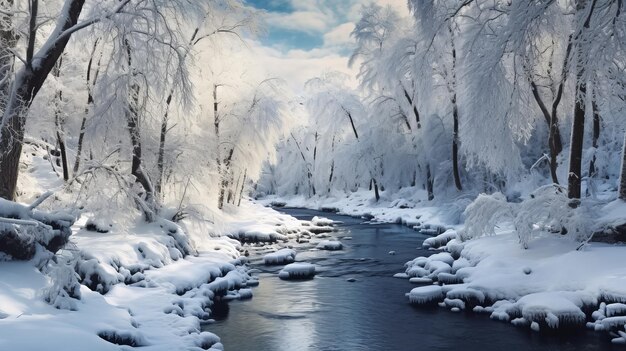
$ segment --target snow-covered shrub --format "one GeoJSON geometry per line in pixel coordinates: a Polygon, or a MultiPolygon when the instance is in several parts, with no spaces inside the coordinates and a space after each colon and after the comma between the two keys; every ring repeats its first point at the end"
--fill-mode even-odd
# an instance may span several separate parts
{"type": "Polygon", "coordinates": [[[548,185],[539,188],[531,194],[529,198],[518,204],[509,203],[501,192],[490,195],[481,194],[465,211],[466,222],[465,231],[458,234],[462,240],[467,240],[485,235],[495,235],[494,228],[502,223],[510,222],[514,224],[520,243],[524,248],[528,248],[528,244],[538,233],[554,233],[564,235],[573,240],[580,241],[587,240],[592,233],[593,223],[590,205],[585,201],[573,200],[568,198],[566,189],[558,185],[548,185]]]}
{"type": "Polygon", "coordinates": [[[76,260],[71,257],[64,257],[60,255],[55,257],[44,269],[44,271],[50,279],[50,285],[43,290],[43,299],[58,309],[77,310],[77,306],[76,301],[81,299],[79,277],[74,268],[76,260]]]}
{"type": "Polygon", "coordinates": [[[505,196],[502,193],[498,192],[491,195],[481,194],[465,209],[464,215],[466,219],[465,230],[459,232],[459,237],[463,240],[467,240],[485,235],[495,235],[494,228],[500,223],[507,220],[513,220],[515,217],[514,210],[511,204],[508,203],[505,196]]]}
{"type": "Polygon", "coordinates": [[[555,233],[565,235],[573,240],[580,241],[584,241],[591,235],[592,229],[592,218],[590,209],[586,202],[581,203],[577,200],[572,200],[567,197],[567,190],[563,187],[556,185],[548,185],[539,188],[531,194],[529,198],[522,202],[517,209],[514,222],[519,239],[524,248],[527,248],[530,241],[536,234],[543,232],[555,233]]]}

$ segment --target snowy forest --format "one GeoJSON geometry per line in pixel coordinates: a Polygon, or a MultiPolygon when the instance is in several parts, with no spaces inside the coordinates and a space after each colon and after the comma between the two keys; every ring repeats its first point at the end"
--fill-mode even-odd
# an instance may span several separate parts
{"type": "Polygon", "coordinates": [[[128,350],[138,347],[154,350],[413,350],[417,343],[436,348],[551,350],[564,344],[611,350],[626,342],[626,7],[623,0],[348,0],[342,2],[323,0],[0,0],[0,349],[128,350]],[[443,330],[464,325],[444,343],[427,338],[429,325],[443,330]],[[297,46],[315,39],[312,33],[324,39],[320,47],[297,46]],[[535,332],[515,335],[509,324],[535,332]],[[335,28],[315,29],[332,17],[335,28]],[[490,341],[484,333],[490,330],[503,336],[490,341]],[[279,52],[283,61],[267,59],[267,53],[279,52]],[[336,340],[337,324],[346,337],[336,340]]]}

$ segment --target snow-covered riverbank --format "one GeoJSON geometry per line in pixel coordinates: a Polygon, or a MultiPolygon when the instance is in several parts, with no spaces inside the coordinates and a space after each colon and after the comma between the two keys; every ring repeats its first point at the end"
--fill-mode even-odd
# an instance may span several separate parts
{"type": "MultiPolygon", "coordinates": [[[[402,223],[435,236],[423,244],[436,252],[431,257],[420,257],[406,263],[405,271],[395,276],[409,279],[418,286],[406,295],[415,304],[437,303],[441,306],[456,311],[467,309],[490,313],[491,318],[536,330],[586,326],[595,330],[610,331],[614,343],[626,343],[624,328],[626,319],[626,245],[590,242],[583,245],[557,234],[537,235],[524,249],[512,224],[505,221],[495,228],[495,234],[462,242],[458,234],[464,230],[463,212],[470,199],[434,206],[420,199],[419,191],[396,194],[377,203],[373,201],[371,193],[363,190],[347,196],[308,200],[300,197],[290,198],[267,198],[261,203],[331,210],[350,215],[361,216],[377,221],[402,223]]],[[[608,222],[626,222],[626,204],[618,200],[601,207],[600,221],[608,222]]]]}
{"type": "Polygon", "coordinates": [[[261,233],[278,237],[301,226],[299,220],[258,205],[246,202],[238,209],[232,208],[214,222],[220,225],[203,226],[203,230],[194,230],[191,224],[187,225],[186,234],[178,237],[165,231],[157,224],[140,223],[126,227],[114,225],[107,234],[84,230],[86,220],[83,216],[74,226],[69,247],[57,254],[58,262],[67,259],[68,270],[59,270],[57,278],[69,280],[64,274],[75,271],[80,282],[78,298],[62,297],[51,305],[44,301],[44,293],[54,287],[49,277],[39,271],[36,259],[25,262],[1,262],[0,277],[0,348],[8,350],[29,350],[52,349],[75,350],[120,350],[120,345],[139,346],[147,350],[169,350],[222,349],[218,336],[201,330],[201,324],[210,323],[211,307],[216,296],[224,296],[228,299],[251,297],[249,287],[259,283],[247,273],[246,260],[241,243],[226,235],[252,238],[261,233]],[[186,244],[193,253],[184,256],[186,244]],[[38,330],[38,337],[32,338],[32,330],[38,330]]]}

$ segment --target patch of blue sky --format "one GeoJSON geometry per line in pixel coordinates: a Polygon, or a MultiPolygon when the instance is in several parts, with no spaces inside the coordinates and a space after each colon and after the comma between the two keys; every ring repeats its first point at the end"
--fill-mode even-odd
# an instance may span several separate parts
{"type": "MultiPolygon", "coordinates": [[[[297,30],[297,28],[283,28],[273,25],[269,25],[265,35],[261,35],[259,39],[262,45],[272,47],[284,51],[288,51],[294,49],[304,50],[306,51],[323,46],[324,42],[323,37],[323,33],[314,33],[310,31],[302,30],[297,30]]],[[[295,10],[290,0],[245,0],[246,4],[258,9],[264,10],[270,13],[287,14],[293,13],[295,10]]]]}

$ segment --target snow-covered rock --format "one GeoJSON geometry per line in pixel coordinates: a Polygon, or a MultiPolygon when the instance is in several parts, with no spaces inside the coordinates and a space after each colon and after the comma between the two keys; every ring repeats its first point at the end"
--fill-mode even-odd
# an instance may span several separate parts
{"type": "Polygon", "coordinates": [[[413,289],[407,294],[409,301],[413,304],[427,304],[437,302],[444,298],[444,294],[441,286],[435,285],[426,286],[418,287],[413,289]]]}
{"type": "Polygon", "coordinates": [[[330,219],[323,217],[315,216],[311,219],[311,223],[315,226],[330,226],[337,222],[330,219]]]}
{"type": "Polygon", "coordinates": [[[269,265],[278,265],[282,264],[291,263],[295,261],[296,251],[292,249],[285,248],[272,253],[268,254],[263,257],[264,264],[269,265]]]}
{"type": "Polygon", "coordinates": [[[336,250],[340,250],[344,247],[340,241],[330,240],[322,240],[324,241],[319,242],[316,247],[317,249],[334,251],[336,250]]]}
{"type": "Polygon", "coordinates": [[[316,269],[314,265],[309,263],[303,263],[297,262],[299,263],[294,263],[286,265],[279,273],[279,278],[287,280],[294,279],[305,279],[314,277],[315,273],[316,273],[316,269]]]}

